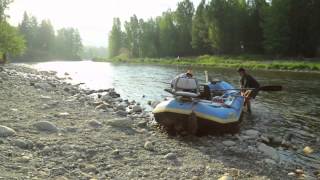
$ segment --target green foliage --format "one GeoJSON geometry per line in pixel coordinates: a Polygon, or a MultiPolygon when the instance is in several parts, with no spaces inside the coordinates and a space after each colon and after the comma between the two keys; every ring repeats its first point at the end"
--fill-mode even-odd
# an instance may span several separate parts
{"type": "Polygon", "coordinates": [[[146,21],[138,18],[134,15],[124,26],[125,31],[121,32],[121,26],[116,24],[119,27],[111,31],[112,37],[109,43],[112,49],[117,49],[111,57],[126,53],[130,58],[149,57],[164,57],[191,56],[205,54],[217,54],[215,55],[228,54],[236,55],[245,54],[262,54],[274,56],[311,57],[320,56],[320,1],[312,0],[213,0],[202,0],[195,11],[193,4],[188,0],[183,0],[178,3],[175,11],[168,10],[158,17],[146,21]],[[117,44],[116,48],[112,48],[117,44]]]}
{"type": "Polygon", "coordinates": [[[65,28],[58,30],[56,35],[54,28],[49,20],[44,20],[39,24],[36,18],[32,16],[30,16],[25,12],[23,16],[23,19],[18,28],[20,32],[24,37],[26,41],[27,48],[25,53],[21,56],[14,57],[15,59],[24,60],[55,59],[79,59],[82,51],[82,43],[79,31],[73,28],[65,28]]]}
{"type": "Polygon", "coordinates": [[[5,13],[5,10],[8,8],[9,4],[13,2],[13,0],[0,0],[0,22],[2,22],[6,21],[7,16],[8,17],[5,13]]]}
{"type": "Polygon", "coordinates": [[[113,22],[113,26],[111,31],[109,35],[109,54],[111,58],[116,56],[120,54],[120,50],[123,44],[123,34],[121,30],[121,23],[119,18],[114,18],[113,22]]]}
{"type": "Polygon", "coordinates": [[[16,28],[11,26],[6,22],[0,22],[0,54],[4,53],[8,53],[12,55],[17,55],[22,54],[25,48],[25,42],[22,36],[21,36],[16,28]]]}

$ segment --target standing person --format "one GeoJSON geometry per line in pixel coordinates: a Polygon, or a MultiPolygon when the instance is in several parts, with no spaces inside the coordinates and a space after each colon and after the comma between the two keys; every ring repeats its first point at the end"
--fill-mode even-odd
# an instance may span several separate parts
{"type": "Polygon", "coordinates": [[[258,93],[258,89],[260,88],[260,85],[256,79],[254,78],[249,74],[248,74],[244,68],[240,68],[239,67],[238,72],[241,77],[240,82],[240,88],[254,88],[251,90],[242,90],[241,94],[245,97],[244,105],[249,113],[251,112],[251,108],[250,99],[252,98],[254,99],[258,93]]]}

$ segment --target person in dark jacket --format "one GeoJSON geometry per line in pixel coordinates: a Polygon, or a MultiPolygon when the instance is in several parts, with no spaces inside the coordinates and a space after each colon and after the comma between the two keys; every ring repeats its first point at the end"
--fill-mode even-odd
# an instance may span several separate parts
{"type": "Polygon", "coordinates": [[[240,82],[240,88],[251,88],[249,89],[242,90],[242,96],[246,97],[245,98],[244,107],[248,109],[246,110],[249,112],[251,112],[251,108],[250,99],[254,99],[257,95],[260,87],[260,85],[256,79],[254,78],[249,74],[248,74],[244,68],[240,68],[239,67],[238,72],[241,77],[240,82]]]}

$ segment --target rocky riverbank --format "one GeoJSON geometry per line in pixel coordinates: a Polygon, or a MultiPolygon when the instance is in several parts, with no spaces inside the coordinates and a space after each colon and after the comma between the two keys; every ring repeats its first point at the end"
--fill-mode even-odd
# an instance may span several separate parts
{"type": "MultiPolygon", "coordinates": [[[[294,179],[298,178],[311,179],[319,179],[319,169],[298,167],[293,163],[286,161],[279,152],[279,148],[285,148],[293,151],[296,147],[290,143],[290,137],[279,139],[268,136],[258,129],[247,128],[238,134],[234,135],[195,137],[171,137],[160,131],[154,122],[151,114],[147,112],[136,102],[122,99],[119,94],[112,89],[94,91],[81,89],[78,85],[73,85],[66,83],[64,78],[57,77],[55,72],[40,72],[30,68],[16,65],[6,65],[0,72],[0,179],[220,179],[294,179]],[[278,142],[276,147],[270,146],[278,142]]],[[[309,147],[308,153],[312,153],[313,149],[309,147]]],[[[319,143],[319,139],[315,138],[315,142],[319,143]]]]}

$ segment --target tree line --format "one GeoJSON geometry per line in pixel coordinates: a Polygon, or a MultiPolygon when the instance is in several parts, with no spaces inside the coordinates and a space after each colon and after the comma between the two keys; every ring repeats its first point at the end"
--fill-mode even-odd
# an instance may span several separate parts
{"type": "Polygon", "coordinates": [[[202,0],[196,9],[190,0],[184,0],[179,2],[175,11],[169,10],[165,12],[159,17],[153,18],[147,20],[141,19],[134,15],[122,25],[119,18],[114,18],[112,29],[109,34],[109,53],[110,57],[115,57],[121,55],[126,55],[133,58],[142,57],[164,57],[191,56],[207,54],[262,54],[274,56],[307,57],[314,57],[320,55],[320,1],[316,0],[224,0],[202,0]]]}
{"type": "Polygon", "coordinates": [[[39,24],[36,17],[28,15],[25,11],[23,16],[23,20],[18,26],[18,31],[22,34],[26,41],[26,49],[25,53],[21,56],[15,58],[24,60],[51,59],[79,59],[82,52],[83,47],[80,35],[77,29],[73,28],[64,28],[57,30],[56,34],[54,28],[49,20],[43,20],[39,24]]]}
{"type": "Polygon", "coordinates": [[[5,14],[5,10],[7,9],[9,5],[12,1],[10,0],[0,0],[0,58],[1,62],[5,60],[6,60],[7,54],[9,53],[13,55],[18,55],[24,52],[25,47],[24,43],[25,43],[23,36],[19,33],[18,29],[10,25],[7,21],[8,16],[5,14]]]}

